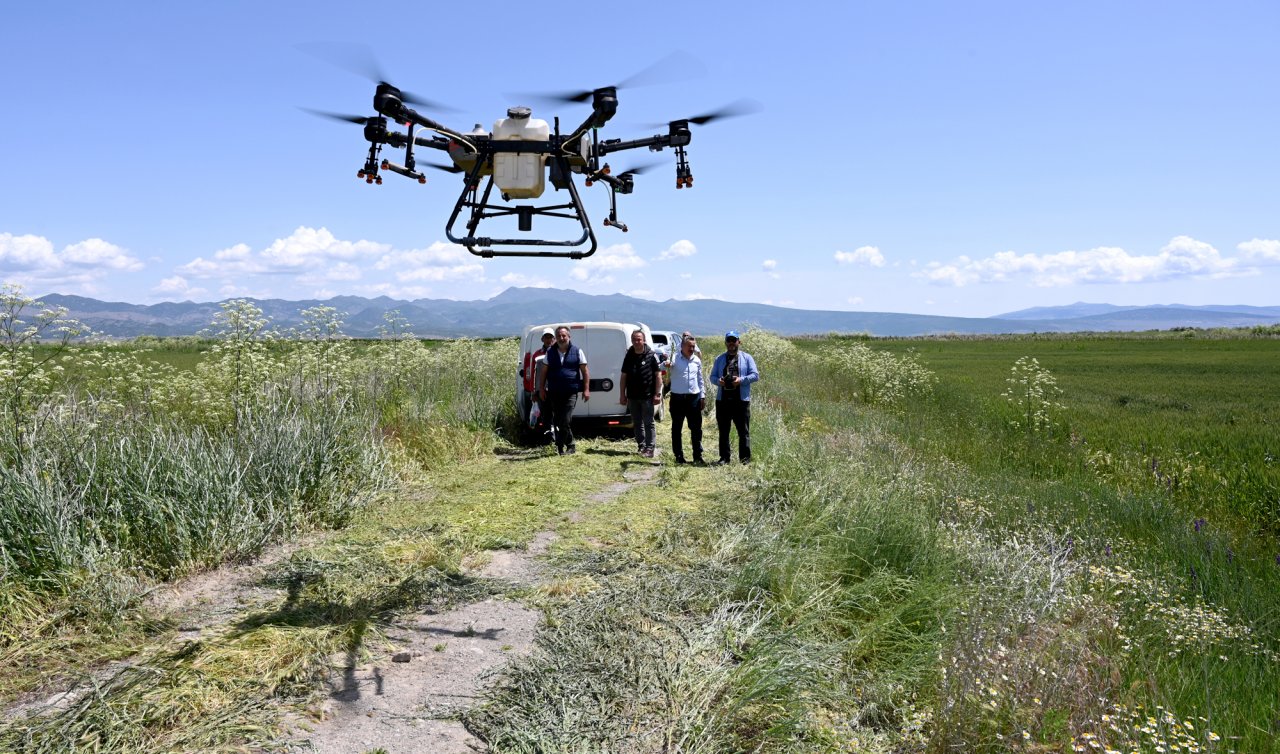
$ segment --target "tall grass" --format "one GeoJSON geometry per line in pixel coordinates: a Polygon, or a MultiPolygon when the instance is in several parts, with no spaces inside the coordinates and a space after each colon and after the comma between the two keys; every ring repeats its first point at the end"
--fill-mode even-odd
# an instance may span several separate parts
{"type": "MultiPolygon", "coordinates": [[[[0,423],[13,429],[0,435],[0,602],[47,601],[47,611],[81,613],[91,603],[94,621],[110,626],[150,584],[255,554],[266,545],[310,528],[343,526],[394,479],[392,458],[405,456],[388,443],[389,438],[421,459],[456,455],[461,445],[476,453],[497,424],[508,398],[509,345],[465,341],[430,350],[411,338],[357,345],[341,337],[339,314],[323,306],[303,313],[309,329],[285,338],[248,301],[225,304],[215,337],[192,367],[178,372],[141,347],[62,340],[56,346],[22,334],[21,319],[10,315],[7,380],[24,388],[23,399],[0,405],[0,423]]],[[[0,616],[0,645],[17,640],[40,608],[0,616]]],[[[12,312],[34,304],[7,288],[12,312]]],[[[42,321],[55,333],[59,312],[48,312],[42,321]]],[[[184,339],[176,347],[185,355],[194,345],[184,339]]]]}
{"type": "Polygon", "coordinates": [[[1086,452],[1059,428],[1073,419],[1069,392],[1047,425],[1037,418],[1033,432],[1012,422],[1039,407],[1002,398],[1015,358],[1005,363],[986,400],[965,399],[969,386],[950,375],[920,374],[907,392],[891,366],[927,370],[924,357],[863,353],[837,341],[793,347],[750,332],[743,342],[764,344],[752,432],[760,442],[752,467],[734,470],[718,504],[651,537],[652,550],[637,558],[589,551],[571,563],[599,589],[556,609],[539,651],[504,675],[491,703],[468,718],[499,751],[655,750],[722,752],[1272,751],[1280,708],[1280,565],[1269,543],[1224,522],[1191,519],[1163,490],[1108,483],[1082,462],[1086,452]]]}
{"type": "MultiPolygon", "coordinates": [[[[863,376],[831,368],[830,348],[805,349],[819,356],[772,366],[777,389],[761,393],[785,413],[768,465],[755,488],[758,514],[773,523],[752,546],[743,573],[778,618],[820,613],[821,646],[844,646],[846,683],[882,712],[879,726],[867,731],[862,712],[849,710],[848,741],[880,740],[888,748],[907,745],[937,751],[1093,747],[1148,751],[1195,745],[1204,750],[1270,751],[1275,735],[1271,721],[1280,720],[1280,560],[1272,539],[1253,537],[1230,520],[1192,519],[1166,489],[1114,483],[1088,466],[1089,450],[1067,434],[1029,433],[1002,400],[999,381],[988,379],[989,397],[978,401],[964,376],[939,374],[937,389],[887,411],[869,404],[863,376]],[[880,698],[866,698],[866,689],[881,689],[880,698]]],[[[1074,423],[1069,388],[1054,419],[1074,423]]],[[[1217,440],[1227,447],[1235,440],[1225,427],[1217,440]]],[[[1115,356],[1114,371],[1128,368],[1123,356],[1115,356]]],[[[1196,398],[1209,406],[1211,393],[1196,398]]]]}

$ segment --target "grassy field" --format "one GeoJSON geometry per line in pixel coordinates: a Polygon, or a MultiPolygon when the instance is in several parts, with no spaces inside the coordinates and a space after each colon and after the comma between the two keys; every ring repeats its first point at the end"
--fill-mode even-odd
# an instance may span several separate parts
{"type": "Polygon", "coordinates": [[[734,752],[1273,751],[1280,719],[1280,551],[1266,510],[1274,496],[1272,375],[1278,341],[1261,333],[890,341],[831,338],[793,342],[754,330],[743,341],[764,371],[753,410],[754,462],[748,467],[663,467],[654,482],[594,508],[586,498],[636,462],[625,440],[593,439],[572,459],[511,446],[511,341],[422,344],[404,337],[357,345],[331,337],[269,342],[248,308],[210,344],[162,344],[142,359],[125,347],[9,352],[7,379],[27,375],[0,415],[0,700],[99,673],[114,658],[132,661],[65,710],[0,722],[0,748],[23,752],[277,749],[282,709],[313,706],[335,653],[379,653],[381,627],[393,615],[485,596],[496,586],[465,579],[459,565],[494,548],[522,547],[546,523],[578,509],[551,560],[554,587],[517,596],[545,612],[537,651],[507,668],[464,721],[497,752],[645,751],[734,752]],[[228,630],[197,645],[175,645],[172,618],[150,612],[141,597],[158,583],[243,557],[307,531],[318,537],[272,571],[270,584],[298,584],[280,604],[250,605],[228,630]],[[561,479],[555,495],[530,495],[529,479],[561,479]]]}
{"type": "Polygon", "coordinates": [[[1230,520],[1244,517],[1255,528],[1280,535],[1280,402],[1273,397],[1280,392],[1280,337],[1237,332],[1236,337],[1214,337],[1189,331],[1180,337],[1036,336],[983,339],[920,339],[877,342],[877,346],[896,353],[916,352],[954,394],[954,408],[996,415],[1012,363],[1021,356],[1032,356],[1056,376],[1065,409],[1060,417],[1073,445],[1082,446],[1084,460],[1100,476],[1121,484],[1163,487],[1173,500],[1195,516],[1230,520]]]}

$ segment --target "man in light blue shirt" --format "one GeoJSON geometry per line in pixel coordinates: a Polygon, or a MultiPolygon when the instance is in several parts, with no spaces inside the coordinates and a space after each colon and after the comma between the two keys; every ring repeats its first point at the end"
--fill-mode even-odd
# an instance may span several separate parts
{"type": "Polygon", "coordinates": [[[738,436],[739,460],[745,464],[750,462],[751,455],[750,436],[750,414],[751,384],[761,379],[753,357],[739,349],[739,333],[732,330],[725,334],[725,352],[716,358],[710,376],[711,381],[718,386],[716,405],[716,416],[719,433],[719,458],[717,465],[730,464],[729,434],[731,425],[736,429],[738,436]]]}
{"type": "Polygon", "coordinates": [[[702,411],[705,404],[705,387],[701,360],[696,353],[696,340],[689,334],[682,338],[679,351],[672,360],[669,367],[670,385],[670,410],[672,418],[671,445],[677,464],[686,464],[682,443],[682,428],[687,419],[690,430],[694,464],[704,464],[702,441],[702,411]]]}

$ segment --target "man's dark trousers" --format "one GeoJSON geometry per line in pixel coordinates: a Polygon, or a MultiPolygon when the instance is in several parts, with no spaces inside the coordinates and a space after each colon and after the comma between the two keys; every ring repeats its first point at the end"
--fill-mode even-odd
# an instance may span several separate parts
{"type": "Polygon", "coordinates": [[[719,433],[719,454],[721,462],[728,463],[730,458],[729,434],[731,425],[736,429],[738,436],[739,460],[743,463],[748,463],[751,457],[750,434],[750,401],[745,401],[738,397],[726,397],[716,401],[716,417],[719,433]]]}
{"type": "Polygon", "coordinates": [[[577,399],[579,393],[564,391],[547,391],[547,402],[551,412],[550,422],[554,430],[555,442],[558,450],[571,449],[577,449],[571,427],[571,422],[577,399]]]}
{"type": "Polygon", "coordinates": [[[671,436],[672,450],[677,460],[683,461],[682,430],[686,419],[689,425],[694,462],[703,462],[702,433],[702,415],[698,407],[699,396],[695,394],[686,394],[670,393],[670,409],[672,421],[671,436]]]}

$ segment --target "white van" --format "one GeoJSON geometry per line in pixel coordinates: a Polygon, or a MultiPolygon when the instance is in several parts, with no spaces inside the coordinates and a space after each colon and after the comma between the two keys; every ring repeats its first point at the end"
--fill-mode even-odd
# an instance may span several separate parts
{"type": "MultiPolygon", "coordinates": [[[[590,401],[579,400],[574,411],[574,423],[623,428],[632,426],[630,416],[625,405],[619,404],[621,363],[630,344],[631,333],[637,329],[644,332],[646,343],[653,347],[653,338],[648,326],[641,323],[626,323],[597,321],[539,324],[526,327],[521,343],[517,368],[516,393],[516,408],[523,427],[530,428],[529,413],[537,400],[531,389],[534,385],[534,355],[541,347],[541,336],[544,329],[567,325],[570,329],[571,341],[586,353],[590,377],[590,401]]],[[[655,406],[655,420],[661,421],[664,414],[663,405],[655,406]]],[[[534,424],[546,424],[546,417],[534,424]]]]}

